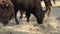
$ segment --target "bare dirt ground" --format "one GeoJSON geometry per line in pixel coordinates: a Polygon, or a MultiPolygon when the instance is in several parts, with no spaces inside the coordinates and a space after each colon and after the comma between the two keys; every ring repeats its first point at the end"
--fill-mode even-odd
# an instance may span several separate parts
{"type": "MultiPolygon", "coordinates": [[[[54,3],[53,6],[51,13],[51,16],[49,17],[46,16],[44,19],[43,24],[39,25],[40,24],[37,24],[35,17],[32,15],[31,14],[30,22],[26,22],[26,18],[23,18],[21,21],[19,18],[19,13],[18,11],[17,17],[19,21],[20,24],[18,25],[17,26],[15,22],[13,18],[10,22],[9,22],[7,26],[2,26],[4,25],[0,24],[0,34],[60,34],[60,2],[57,1],[55,5],[54,3]],[[37,25],[38,25],[38,26],[37,27],[37,25]]],[[[44,4],[42,2],[42,4],[44,8],[44,4]]],[[[52,3],[53,3],[53,2],[52,1],[52,3]]]]}

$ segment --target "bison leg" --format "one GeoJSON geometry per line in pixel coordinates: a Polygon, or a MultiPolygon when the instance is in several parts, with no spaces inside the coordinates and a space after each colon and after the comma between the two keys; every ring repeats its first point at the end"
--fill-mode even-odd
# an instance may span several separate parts
{"type": "Polygon", "coordinates": [[[44,0],[45,5],[46,7],[46,11],[45,11],[48,17],[50,16],[51,8],[52,7],[51,0],[46,1],[48,0],[44,0]]]}
{"type": "Polygon", "coordinates": [[[27,9],[26,13],[27,21],[27,22],[31,21],[29,20],[30,16],[30,9],[27,9]]]}
{"type": "Polygon", "coordinates": [[[52,6],[50,4],[49,6],[48,9],[49,7],[48,16],[50,16],[50,14],[52,6]]]}
{"type": "Polygon", "coordinates": [[[21,9],[20,14],[20,19],[22,19],[23,15],[23,11],[21,9]]]}
{"type": "Polygon", "coordinates": [[[53,1],[55,5],[55,0],[53,0],[53,1]]]}
{"type": "Polygon", "coordinates": [[[14,11],[15,9],[15,15],[14,13],[15,17],[16,24],[20,24],[19,23],[17,19],[17,14],[18,10],[15,6],[14,11]]]}

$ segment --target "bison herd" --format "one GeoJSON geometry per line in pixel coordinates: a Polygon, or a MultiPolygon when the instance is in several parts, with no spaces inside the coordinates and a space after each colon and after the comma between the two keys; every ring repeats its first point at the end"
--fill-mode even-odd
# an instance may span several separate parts
{"type": "Polygon", "coordinates": [[[19,23],[17,19],[17,13],[19,9],[20,11],[20,19],[22,19],[23,15],[22,17],[23,12],[26,12],[26,14],[25,14],[27,18],[27,22],[29,22],[29,20],[31,13],[35,16],[36,19],[38,24],[42,24],[43,23],[43,19],[44,19],[46,12],[48,17],[50,15],[51,7],[52,7],[51,0],[0,0],[0,23],[1,21],[3,25],[7,25],[10,20],[14,18],[15,18],[16,24],[20,24],[19,23]],[[44,1],[46,9],[44,10],[42,9],[41,2],[44,1]]]}

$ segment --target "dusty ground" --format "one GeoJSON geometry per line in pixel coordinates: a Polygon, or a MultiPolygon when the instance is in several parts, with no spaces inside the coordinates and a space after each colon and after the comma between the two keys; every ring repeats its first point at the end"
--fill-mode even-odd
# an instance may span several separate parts
{"type": "MultiPolygon", "coordinates": [[[[28,22],[26,22],[26,18],[23,18],[22,20],[19,19],[19,11],[17,16],[18,16],[18,19],[20,23],[19,25],[15,25],[16,23],[15,23],[14,19],[12,19],[8,24],[7,26],[3,26],[2,24],[0,24],[0,34],[60,34],[60,2],[56,2],[56,4],[53,4],[52,12],[51,12],[51,16],[50,17],[48,17],[47,16],[45,17],[43,24],[39,25],[39,24],[37,24],[37,23],[33,15],[31,15],[30,22],[28,23],[28,22]],[[37,26],[38,25],[38,26],[37,26]]],[[[43,4],[44,5],[44,4],[43,4]]],[[[44,6],[43,7],[44,7],[44,6]]]]}

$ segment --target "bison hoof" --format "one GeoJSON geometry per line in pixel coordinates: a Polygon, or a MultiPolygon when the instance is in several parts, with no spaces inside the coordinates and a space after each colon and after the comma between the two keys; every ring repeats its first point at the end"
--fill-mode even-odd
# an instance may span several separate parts
{"type": "Polygon", "coordinates": [[[16,23],[16,25],[20,24],[18,23],[20,22],[16,23]]]}
{"type": "Polygon", "coordinates": [[[22,17],[19,18],[22,19],[22,17]]]}
{"type": "Polygon", "coordinates": [[[41,24],[43,23],[39,23],[37,24],[41,24]]]}
{"type": "Polygon", "coordinates": [[[27,22],[30,22],[30,20],[27,20],[27,22]]]}
{"type": "Polygon", "coordinates": [[[50,14],[46,15],[49,17],[50,17],[50,14]]]}

